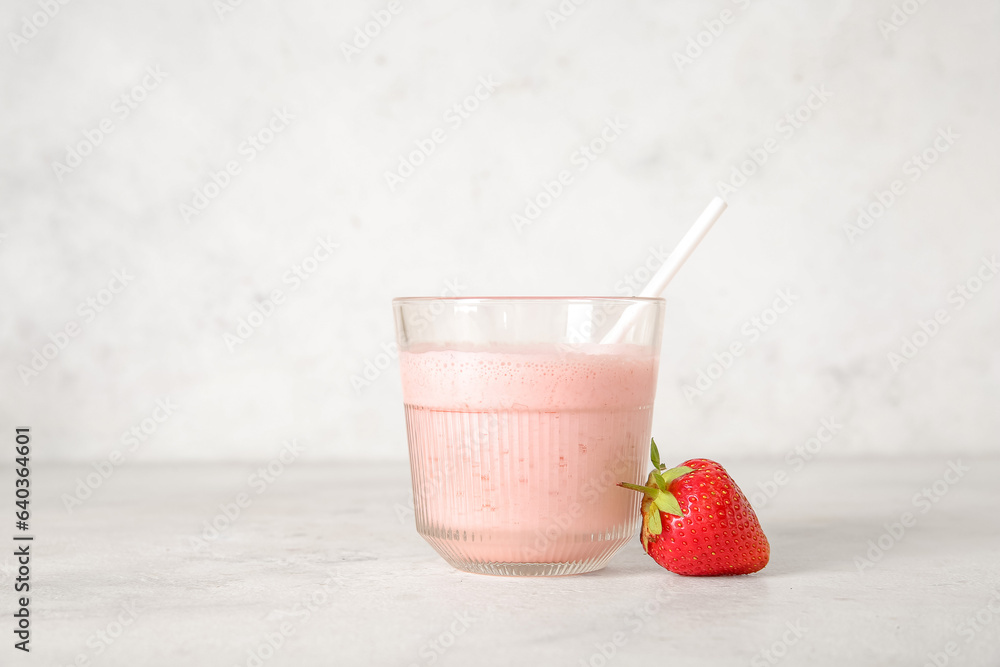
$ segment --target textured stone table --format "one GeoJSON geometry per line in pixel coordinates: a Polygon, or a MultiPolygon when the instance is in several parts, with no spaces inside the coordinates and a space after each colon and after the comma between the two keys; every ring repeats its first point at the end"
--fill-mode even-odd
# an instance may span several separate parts
{"type": "MultiPolygon", "coordinates": [[[[636,539],[601,572],[564,578],[510,579],[467,574],[450,569],[417,535],[407,506],[409,487],[406,465],[293,463],[268,481],[250,465],[124,465],[70,513],[63,502],[92,467],[36,467],[31,658],[14,651],[7,626],[1,664],[66,665],[493,665],[636,665],[639,658],[657,655],[664,665],[924,665],[934,653],[940,665],[1000,665],[1000,460],[956,458],[896,461],[817,460],[794,472],[779,461],[735,461],[727,466],[748,493],[784,470],[758,512],[773,547],[772,563],[758,575],[733,578],[682,578],[663,571],[644,555],[636,539]],[[206,520],[223,529],[205,534],[206,520]],[[915,519],[897,526],[906,511],[915,519]]],[[[11,626],[13,559],[8,549],[0,560],[4,625],[11,626]]]]}

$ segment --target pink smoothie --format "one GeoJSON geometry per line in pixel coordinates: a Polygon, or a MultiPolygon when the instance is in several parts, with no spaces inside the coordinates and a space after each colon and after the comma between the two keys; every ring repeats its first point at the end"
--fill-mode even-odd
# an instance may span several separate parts
{"type": "Polygon", "coordinates": [[[443,349],[411,349],[400,354],[400,361],[418,530],[448,561],[470,563],[531,563],[604,562],[633,535],[637,526],[640,495],[614,486],[618,481],[643,482],[645,475],[658,361],[645,347],[626,345],[585,345],[568,352],[552,345],[443,349]]]}

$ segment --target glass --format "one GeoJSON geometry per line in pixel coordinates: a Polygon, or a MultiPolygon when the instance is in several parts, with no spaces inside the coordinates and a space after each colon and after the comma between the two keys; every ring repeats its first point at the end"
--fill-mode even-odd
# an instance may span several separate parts
{"type": "Polygon", "coordinates": [[[658,298],[460,298],[401,298],[393,300],[406,421],[417,530],[445,560],[458,569],[478,573],[519,576],[576,574],[601,569],[638,529],[640,494],[615,486],[620,480],[642,485],[645,481],[665,302],[658,298]],[[618,342],[601,342],[603,337],[627,308],[633,323],[618,342]]]}

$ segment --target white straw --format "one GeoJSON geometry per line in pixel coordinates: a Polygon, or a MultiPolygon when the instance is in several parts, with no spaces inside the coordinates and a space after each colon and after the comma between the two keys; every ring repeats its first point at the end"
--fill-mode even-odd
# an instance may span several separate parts
{"type": "MultiPolygon", "coordinates": [[[[715,197],[698,218],[638,296],[643,297],[659,297],[667,286],[696,248],[716,221],[727,208],[727,204],[719,197],[715,197]]],[[[626,309],[618,321],[601,340],[601,344],[617,343],[621,342],[625,334],[637,319],[641,306],[634,304],[626,309]]]]}

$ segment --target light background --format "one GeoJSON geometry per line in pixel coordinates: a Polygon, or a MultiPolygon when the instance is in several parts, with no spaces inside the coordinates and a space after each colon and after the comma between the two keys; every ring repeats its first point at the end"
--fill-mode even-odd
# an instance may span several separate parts
{"type": "Polygon", "coordinates": [[[340,47],[388,3],[244,2],[228,13],[208,0],[184,3],[70,2],[16,49],[10,38],[40,6],[34,1],[5,2],[0,19],[0,294],[0,415],[6,425],[32,425],[40,460],[96,460],[121,447],[122,433],[150,416],[158,398],[180,406],[131,456],[130,460],[253,459],[274,456],[285,438],[299,439],[312,459],[406,459],[405,433],[396,363],[359,389],[351,384],[393,339],[391,297],[439,294],[457,282],[463,295],[610,294],[646,261],[650,247],[669,250],[748,152],[778,137],[777,151],[729,198],[730,209],[671,286],[654,431],[668,458],[779,455],[806,441],[827,417],[844,425],[823,455],[996,451],[1000,418],[1000,280],[989,281],[961,311],[947,296],[1000,250],[997,217],[1000,133],[1000,4],[992,0],[923,3],[900,29],[884,36],[877,22],[891,18],[893,1],[586,2],[553,28],[547,15],[558,2],[407,3],[350,63],[340,47]],[[682,390],[765,309],[783,288],[798,301],[702,395],[687,401],[682,390]],[[573,171],[573,183],[530,225],[518,231],[510,220],[563,168],[573,171]],[[866,233],[850,242],[843,227],[896,178],[907,188],[866,233]],[[913,359],[895,372],[886,357],[940,308],[951,318],[913,359]],[[246,342],[230,350],[223,338],[274,288],[287,299],[246,342]],[[438,126],[447,139],[393,192],[383,175],[438,126]],[[179,209],[231,159],[243,167],[223,192],[187,224],[179,209]],[[576,171],[572,155],[615,117],[628,127],[586,171],[576,171]],[[949,127],[959,138],[915,183],[903,173],[903,165],[949,127]],[[319,236],[340,246],[297,291],[282,281],[285,273],[311,253],[319,236]],[[61,181],[52,168],[105,117],[115,128],[61,181]],[[123,267],[136,278],[90,323],[76,311],[123,267]],[[19,369],[72,319],[81,332],[26,383],[19,369]],[[252,162],[239,152],[240,142],[265,127],[276,108],[295,118],[252,162]],[[473,92],[482,76],[501,84],[459,128],[445,122],[446,110],[473,92]],[[734,18],[694,61],[679,69],[675,58],[726,9],[734,18]],[[167,74],[123,120],[111,105],[141,81],[148,66],[167,74]],[[805,102],[815,86],[832,94],[789,139],[775,125],[805,102]]]}

